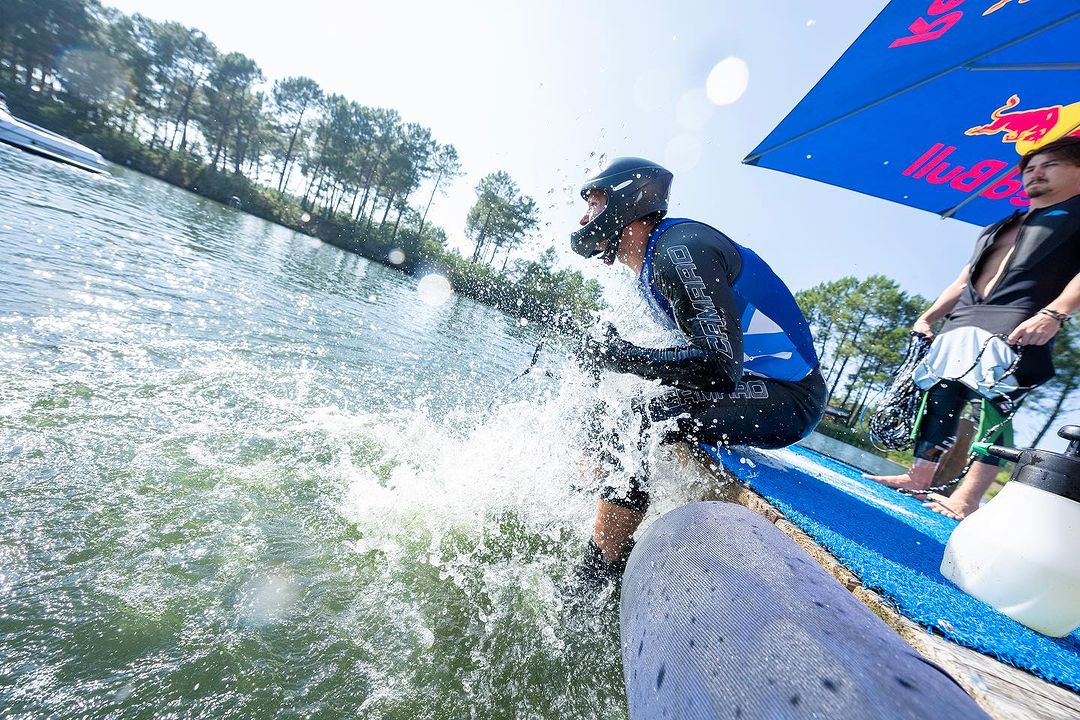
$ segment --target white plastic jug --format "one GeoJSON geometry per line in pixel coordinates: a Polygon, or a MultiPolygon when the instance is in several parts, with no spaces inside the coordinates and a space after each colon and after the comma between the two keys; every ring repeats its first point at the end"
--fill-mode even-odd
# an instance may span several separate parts
{"type": "Polygon", "coordinates": [[[1066,426],[1057,433],[1071,441],[1065,454],[1031,449],[1020,451],[993,446],[984,449],[989,453],[1018,463],[1009,482],[990,502],[961,522],[949,538],[940,570],[943,575],[969,594],[985,602],[1028,627],[1049,636],[1062,637],[1080,627],[1080,426],[1066,426]]]}

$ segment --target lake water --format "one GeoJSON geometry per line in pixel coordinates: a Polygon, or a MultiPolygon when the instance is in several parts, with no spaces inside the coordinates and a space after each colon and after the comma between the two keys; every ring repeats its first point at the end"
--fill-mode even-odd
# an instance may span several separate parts
{"type": "MultiPolygon", "coordinates": [[[[586,614],[565,608],[557,592],[589,535],[596,494],[581,472],[582,416],[592,391],[556,346],[541,354],[539,370],[506,387],[528,365],[541,330],[315,240],[121,168],[101,178],[0,146],[0,595],[0,717],[625,718],[616,604],[609,596],[586,614]]],[[[657,481],[658,508],[685,500],[673,472],[657,481]]]]}

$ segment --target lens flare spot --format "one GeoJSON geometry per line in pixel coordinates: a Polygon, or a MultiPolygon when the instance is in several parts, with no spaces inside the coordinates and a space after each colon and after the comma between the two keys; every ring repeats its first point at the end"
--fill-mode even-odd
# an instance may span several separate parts
{"type": "Polygon", "coordinates": [[[405,260],[405,253],[401,249],[395,248],[389,252],[387,257],[389,262],[394,265],[401,265],[405,260]]]}
{"type": "Polygon", "coordinates": [[[130,682],[123,685],[115,691],[113,698],[113,702],[117,704],[123,703],[132,693],[134,689],[134,685],[130,682]]]}
{"type": "Polygon", "coordinates": [[[671,93],[671,79],[666,73],[658,69],[648,69],[638,76],[634,85],[634,97],[637,107],[644,111],[655,111],[670,103],[671,93]]]}
{"type": "Polygon", "coordinates": [[[749,69],[747,63],[740,58],[731,56],[724,59],[717,63],[710,72],[706,80],[706,93],[709,99],[716,105],[727,105],[732,104],[739,100],[746,91],[749,81],[749,69]]]}
{"type": "Polygon", "coordinates": [[[248,588],[249,602],[247,610],[247,620],[256,625],[263,625],[275,622],[288,613],[298,599],[299,590],[291,577],[282,573],[276,573],[260,579],[253,580],[248,588]]]}
{"type": "Polygon", "coordinates": [[[715,109],[704,91],[697,89],[686,92],[682,95],[676,105],[676,121],[680,128],[687,131],[694,131],[703,129],[712,115],[715,109]]]}
{"type": "Polygon", "coordinates": [[[680,134],[671,138],[665,149],[664,158],[664,166],[674,171],[686,171],[694,168],[700,160],[702,145],[700,139],[694,134],[680,134]]]}
{"type": "Polygon", "coordinates": [[[80,48],[64,51],[58,58],[58,65],[64,78],[64,85],[68,91],[86,101],[101,105],[122,102],[133,95],[133,87],[130,71],[117,59],[103,52],[80,48]]]}
{"type": "Polygon", "coordinates": [[[431,306],[439,306],[445,304],[452,294],[452,288],[450,283],[445,277],[435,274],[428,274],[419,281],[417,288],[417,292],[422,302],[431,306]]]}

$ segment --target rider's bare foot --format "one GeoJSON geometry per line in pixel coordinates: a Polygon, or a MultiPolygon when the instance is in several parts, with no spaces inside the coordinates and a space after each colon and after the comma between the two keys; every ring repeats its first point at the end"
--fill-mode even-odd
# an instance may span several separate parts
{"type": "Polygon", "coordinates": [[[898,475],[876,475],[864,474],[863,477],[893,488],[919,492],[927,489],[932,485],[937,463],[917,459],[907,473],[898,475]]]}
{"type": "Polygon", "coordinates": [[[863,477],[893,488],[902,489],[900,488],[916,491],[921,491],[929,487],[929,483],[924,483],[913,477],[909,473],[898,475],[877,475],[863,474],[863,477]]]}
{"type": "Polygon", "coordinates": [[[961,497],[940,495],[933,493],[928,496],[929,502],[924,503],[924,507],[956,520],[962,520],[980,507],[977,500],[973,503],[967,501],[961,497]]]}

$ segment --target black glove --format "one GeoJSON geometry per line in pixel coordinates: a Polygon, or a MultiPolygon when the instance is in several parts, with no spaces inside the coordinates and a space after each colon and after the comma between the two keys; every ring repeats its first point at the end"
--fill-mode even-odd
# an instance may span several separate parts
{"type": "Polygon", "coordinates": [[[660,380],[663,384],[688,388],[727,392],[734,390],[741,375],[741,363],[726,362],[722,354],[705,351],[693,345],[662,348],[641,347],[622,339],[613,325],[604,322],[599,339],[593,334],[585,335],[576,353],[578,363],[598,380],[601,369],[619,373],[631,373],[648,380],[660,380]]]}
{"type": "Polygon", "coordinates": [[[602,370],[612,370],[618,372],[625,372],[625,362],[629,349],[634,346],[621,338],[616,328],[610,323],[603,323],[599,339],[591,332],[584,335],[575,356],[580,366],[584,369],[596,375],[602,370]]]}
{"type": "Polygon", "coordinates": [[[607,586],[618,584],[625,570],[628,558],[636,543],[631,539],[617,559],[612,561],[605,560],[598,545],[590,539],[583,556],[569,577],[560,588],[560,594],[571,610],[578,611],[585,610],[607,586]]]}

